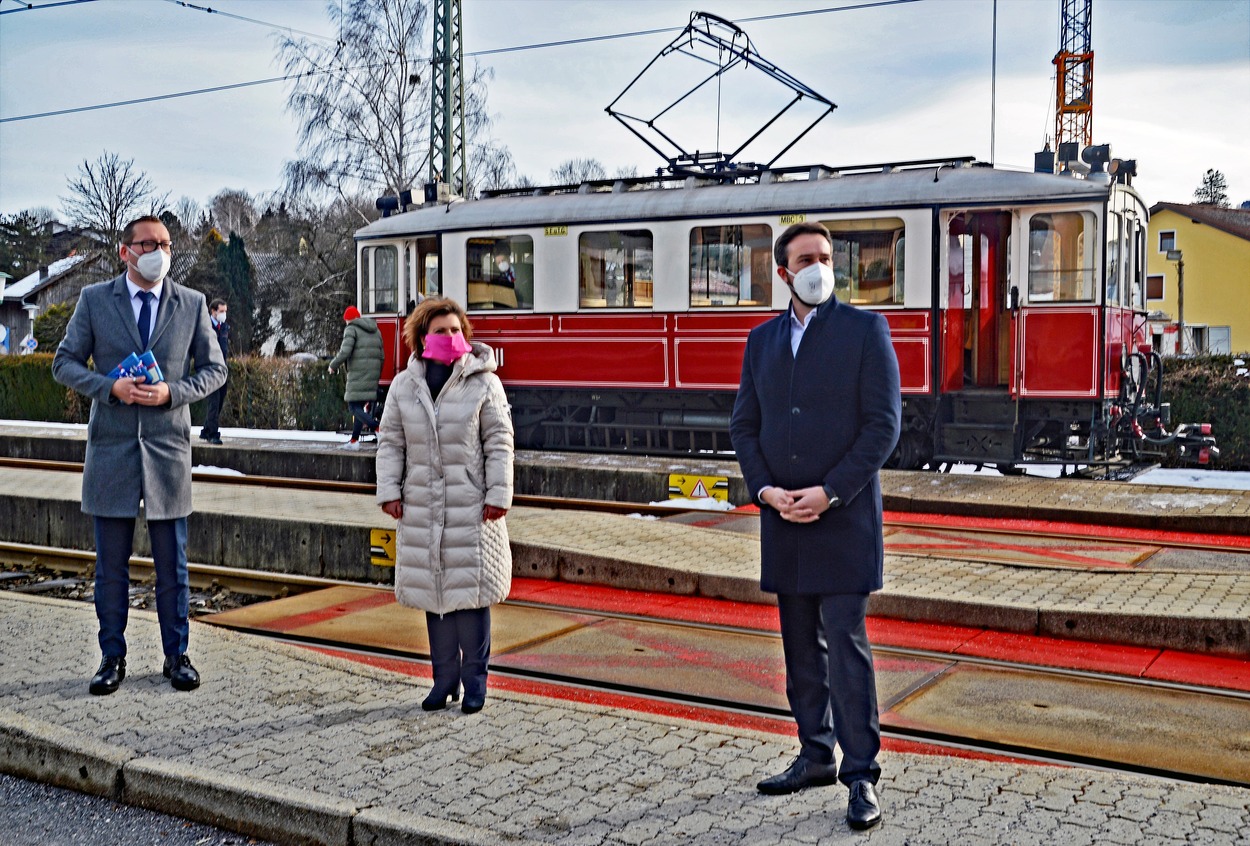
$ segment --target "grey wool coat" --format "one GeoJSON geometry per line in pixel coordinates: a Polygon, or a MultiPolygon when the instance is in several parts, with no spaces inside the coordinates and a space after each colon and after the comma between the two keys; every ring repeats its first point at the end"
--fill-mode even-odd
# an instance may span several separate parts
{"type": "Polygon", "coordinates": [[[414,355],[392,384],[381,421],[376,462],[378,504],[403,500],[396,552],[395,593],[400,604],[438,614],[487,607],[505,599],[510,589],[512,561],[505,519],[483,521],[483,505],[509,509],[513,492],[513,425],[492,349],[474,341],[471,352],[462,355],[436,399],[432,399],[425,377],[425,362],[414,355]]]}
{"type": "Polygon", "coordinates": [[[377,392],[384,359],[384,349],[379,329],[373,319],[360,317],[347,324],[339,351],[328,366],[333,370],[346,363],[347,379],[344,400],[348,402],[371,402],[377,400],[377,392]]]}
{"type": "Polygon", "coordinates": [[[171,391],[169,405],[157,408],[122,403],[110,394],[114,380],[107,375],[132,352],[141,352],[141,342],[124,274],[114,280],[85,287],[52,362],[54,379],[92,399],[82,494],[82,512],[103,517],[138,517],[141,499],[148,520],[185,518],[192,510],[191,473],[190,404],[217,390],[227,379],[227,368],[209,319],[204,295],[165,278],[149,345],[171,391]]]}

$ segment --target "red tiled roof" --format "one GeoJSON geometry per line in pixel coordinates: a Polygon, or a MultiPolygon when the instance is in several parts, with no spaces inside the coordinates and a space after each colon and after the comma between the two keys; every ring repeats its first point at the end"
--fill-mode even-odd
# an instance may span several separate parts
{"type": "Polygon", "coordinates": [[[1206,204],[1182,204],[1162,202],[1151,207],[1149,212],[1152,216],[1161,211],[1167,210],[1243,239],[1250,240],[1250,209],[1222,207],[1206,204]]]}

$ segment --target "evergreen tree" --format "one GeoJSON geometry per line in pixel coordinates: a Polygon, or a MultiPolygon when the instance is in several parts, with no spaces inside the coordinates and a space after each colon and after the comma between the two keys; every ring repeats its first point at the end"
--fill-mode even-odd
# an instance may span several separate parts
{"type": "Polygon", "coordinates": [[[247,353],[253,349],[255,318],[254,272],[242,238],[232,231],[228,241],[219,245],[217,249],[217,265],[219,275],[226,289],[223,297],[229,305],[229,316],[232,327],[231,338],[236,352],[247,353]]]}
{"type": "Polygon", "coordinates": [[[1220,170],[1208,169],[1204,175],[1201,185],[1195,191],[1193,197],[1196,204],[1210,205],[1227,208],[1230,204],[1227,192],[1228,187],[1226,178],[1220,170]]]}
{"type": "Polygon", "coordinates": [[[0,270],[18,280],[37,270],[39,266],[47,263],[49,259],[47,252],[50,242],[48,231],[31,212],[25,211],[16,214],[0,216],[0,270]]]}

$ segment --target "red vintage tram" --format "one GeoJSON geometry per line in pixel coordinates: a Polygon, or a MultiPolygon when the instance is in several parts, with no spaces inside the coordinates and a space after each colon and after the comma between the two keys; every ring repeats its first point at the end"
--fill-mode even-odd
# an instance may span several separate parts
{"type": "Polygon", "coordinates": [[[774,237],[793,222],[819,220],[833,232],[836,295],[845,302],[880,312],[889,320],[901,374],[905,429],[892,464],[906,469],[961,460],[1013,469],[1033,462],[1108,467],[1144,460],[1168,445],[1203,463],[1216,455],[1209,431],[1187,425],[1168,432],[1168,408],[1159,395],[1161,364],[1145,333],[1146,206],[1123,175],[1074,176],[999,170],[966,158],[850,168],[810,167],[766,170],[745,180],[660,177],[490,193],[478,201],[439,203],[388,216],[357,231],[359,308],[381,325],[391,352],[383,384],[408,360],[398,329],[407,307],[420,296],[449,295],[467,306],[477,337],[495,348],[522,447],[677,453],[730,450],[727,429],[748,330],[787,306],[788,290],[777,276],[771,250],[774,237]]]}

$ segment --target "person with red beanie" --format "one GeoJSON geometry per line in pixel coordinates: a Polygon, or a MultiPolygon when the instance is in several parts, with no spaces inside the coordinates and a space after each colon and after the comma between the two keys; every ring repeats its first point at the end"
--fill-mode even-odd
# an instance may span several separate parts
{"type": "Polygon", "coordinates": [[[356,306],[347,306],[343,315],[346,326],[339,352],[329,364],[329,371],[332,375],[338,367],[346,365],[347,377],[344,398],[354,419],[351,440],[343,445],[344,449],[358,450],[362,427],[367,426],[376,433],[380,422],[366,409],[367,404],[375,402],[384,358],[384,351],[381,335],[374,320],[362,316],[356,306]]]}

